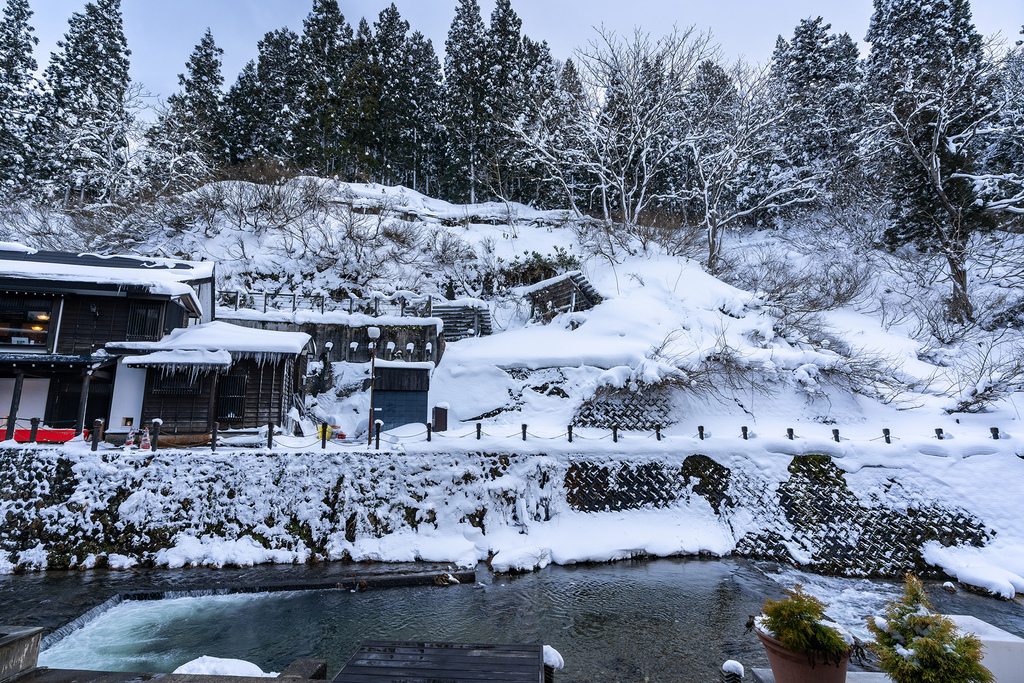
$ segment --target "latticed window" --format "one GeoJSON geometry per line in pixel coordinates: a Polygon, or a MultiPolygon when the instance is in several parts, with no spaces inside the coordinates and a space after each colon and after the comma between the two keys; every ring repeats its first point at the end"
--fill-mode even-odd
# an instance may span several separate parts
{"type": "Polygon", "coordinates": [[[132,301],[129,311],[127,341],[155,341],[160,339],[161,335],[160,325],[163,303],[154,301],[132,301]]]}
{"type": "Polygon", "coordinates": [[[199,395],[202,391],[202,376],[197,376],[193,377],[188,374],[182,373],[168,373],[170,374],[159,373],[154,377],[152,385],[152,392],[155,394],[170,395],[199,395]]]}
{"type": "Polygon", "coordinates": [[[224,422],[243,420],[245,410],[246,376],[242,375],[224,375],[219,380],[217,411],[217,420],[224,422]]]}

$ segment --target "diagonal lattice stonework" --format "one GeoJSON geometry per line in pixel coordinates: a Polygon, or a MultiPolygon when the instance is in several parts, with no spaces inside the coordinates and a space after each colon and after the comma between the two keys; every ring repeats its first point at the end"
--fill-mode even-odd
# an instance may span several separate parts
{"type": "Polygon", "coordinates": [[[615,427],[623,429],[651,431],[658,427],[664,427],[678,422],[679,414],[674,409],[674,395],[671,387],[646,386],[639,390],[601,388],[579,407],[573,421],[575,425],[608,429],[615,427]]]}
{"type": "Polygon", "coordinates": [[[613,466],[576,462],[570,465],[565,476],[566,500],[572,509],[584,512],[615,511],[646,508],[663,508],[684,503],[696,495],[707,500],[718,515],[731,524],[743,515],[743,529],[733,527],[738,536],[736,552],[743,556],[785,562],[799,561],[809,569],[825,573],[864,576],[895,576],[910,570],[924,574],[932,570],[922,557],[922,546],[933,540],[945,545],[966,544],[981,546],[991,537],[983,522],[962,509],[934,504],[915,507],[892,507],[876,494],[863,502],[847,486],[844,473],[826,456],[797,456],[789,467],[790,478],[779,485],[748,471],[731,471],[701,454],[687,457],[680,467],[659,462],[618,463],[613,466]]]}

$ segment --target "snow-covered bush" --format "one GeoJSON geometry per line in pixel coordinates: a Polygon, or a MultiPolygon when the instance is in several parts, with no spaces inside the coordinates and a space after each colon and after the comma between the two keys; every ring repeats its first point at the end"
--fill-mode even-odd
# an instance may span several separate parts
{"type": "Polygon", "coordinates": [[[876,639],[871,648],[880,660],[880,666],[897,683],[986,683],[993,680],[991,673],[981,664],[982,642],[974,635],[960,635],[951,619],[933,612],[922,583],[917,577],[907,574],[902,597],[889,602],[884,617],[878,616],[867,618],[867,627],[876,639]]]}

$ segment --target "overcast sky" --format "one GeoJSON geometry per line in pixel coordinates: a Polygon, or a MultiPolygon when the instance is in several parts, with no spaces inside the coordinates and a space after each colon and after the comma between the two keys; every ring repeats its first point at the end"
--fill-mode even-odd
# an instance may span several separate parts
{"type": "MultiPolygon", "coordinates": [[[[740,56],[758,63],[769,58],[779,33],[789,38],[800,18],[823,16],[836,32],[848,32],[858,42],[864,38],[872,10],[872,0],[841,0],[837,2],[791,0],[512,0],[512,5],[523,21],[523,32],[536,40],[547,40],[555,57],[563,60],[595,37],[594,26],[602,24],[619,32],[631,32],[637,25],[653,35],[662,35],[674,25],[710,29],[729,62],[740,56]]],[[[211,27],[216,43],[224,49],[223,64],[226,86],[232,84],[245,63],[256,56],[258,40],[267,32],[286,26],[301,34],[302,21],[312,7],[312,0],[121,0],[125,29],[131,51],[132,78],[144,84],[151,93],[164,97],[178,90],[177,77],[207,27],[211,27]]],[[[35,55],[43,69],[68,27],[67,18],[84,7],[86,0],[29,0],[34,13],[33,24],[40,42],[35,55]]],[[[457,0],[395,0],[402,17],[432,40],[441,58],[457,0]]],[[[1005,38],[1016,39],[1024,20],[1024,0],[973,0],[972,5],[976,27],[984,36],[1000,31],[1005,38]]],[[[392,0],[338,0],[344,15],[354,26],[363,15],[371,22],[392,0]]],[[[486,22],[495,0],[479,0],[486,22]]]]}

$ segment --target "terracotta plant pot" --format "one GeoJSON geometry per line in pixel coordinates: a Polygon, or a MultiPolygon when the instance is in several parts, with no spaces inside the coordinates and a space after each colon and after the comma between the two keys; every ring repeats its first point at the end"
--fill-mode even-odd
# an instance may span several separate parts
{"type": "Polygon", "coordinates": [[[839,666],[818,659],[812,668],[805,653],[797,653],[786,648],[777,640],[767,635],[758,629],[754,630],[764,646],[776,683],[845,683],[849,658],[849,653],[840,661],[839,666]]]}

